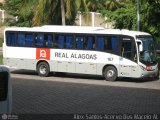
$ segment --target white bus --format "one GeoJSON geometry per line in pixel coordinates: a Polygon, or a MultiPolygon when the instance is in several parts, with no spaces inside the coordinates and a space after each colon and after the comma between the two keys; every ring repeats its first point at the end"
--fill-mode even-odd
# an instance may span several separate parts
{"type": "Polygon", "coordinates": [[[29,28],[25,27],[16,27],[6,28],[4,32],[4,42],[3,46],[4,64],[8,66],[20,69],[36,70],[40,76],[48,76],[50,72],[59,72],[76,73],[85,74],[100,75],[105,76],[106,80],[113,81],[120,77],[128,77],[139,78],[158,75],[158,64],[156,58],[156,53],[152,36],[150,34],[143,32],[132,31],[126,30],[110,29],[106,29],[99,27],[90,27],[68,26],[49,26],[45,25],[47,26],[29,28]]]}
{"type": "MultiPolygon", "coordinates": [[[[10,74],[9,69],[3,66],[0,66],[0,115],[3,114],[11,114],[12,106],[12,90],[10,78],[10,74]]],[[[1,115],[0,117],[1,119],[1,115]]]]}

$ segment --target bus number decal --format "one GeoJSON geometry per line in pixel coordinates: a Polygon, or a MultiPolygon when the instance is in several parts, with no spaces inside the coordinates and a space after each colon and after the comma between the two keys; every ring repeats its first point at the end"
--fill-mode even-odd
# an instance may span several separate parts
{"type": "Polygon", "coordinates": [[[37,48],[36,51],[36,59],[43,59],[50,60],[50,49],[42,48],[37,48]]]}

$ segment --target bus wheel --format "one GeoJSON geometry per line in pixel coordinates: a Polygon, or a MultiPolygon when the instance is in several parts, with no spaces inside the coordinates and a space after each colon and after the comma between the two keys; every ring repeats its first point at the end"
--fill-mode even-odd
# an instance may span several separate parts
{"type": "Polygon", "coordinates": [[[111,81],[115,81],[117,77],[117,72],[116,68],[112,66],[109,66],[105,68],[104,72],[104,76],[106,80],[111,81]]]}
{"type": "Polygon", "coordinates": [[[39,75],[39,76],[46,77],[48,76],[50,72],[49,65],[45,62],[40,62],[37,67],[37,71],[39,75]]]}

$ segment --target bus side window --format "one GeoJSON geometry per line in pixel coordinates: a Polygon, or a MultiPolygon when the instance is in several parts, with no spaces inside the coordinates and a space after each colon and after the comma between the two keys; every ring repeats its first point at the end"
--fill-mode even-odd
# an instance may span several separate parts
{"type": "Polygon", "coordinates": [[[76,36],[76,48],[79,49],[83,49],[83,37],[81,36],[76,36]]]}
{"type": "Polygon", "coordinates": [[[25,45],[25,35],[22,33],[18,33],[17,40],[17,45],[20,47],[24,47],[25,45]]]}
{"type": "Polygon", "coordinates": [[[46,34],[44,37],[46,43],[46,47],[50,47],[49,48],[53,47],[53,36],[50,34],[46,34]]]}
{"type": "Polygon", "coordinates": [[[114,51],[118,51],[119,47],[118,48],[119,42],[119,41],[118,37],[113,36],[112,38],[111,36],[112,49],[114,51]]]}
{"type": "MultiPolygon", "coordinates": [[[[116,53],[120,52],[119,51],[119,38],[116,36],[105,36],[105,38],[104,49],[102,50],[106,50],[116,53]]],[[[103,46],[103,43],[100,44],[103,46]]]]}
{"type": "Polygon", "coordinates": [[[26,39],[25,37],[26,41],[26,47],[33,47],[34,45],[33,38],[33,34],[29,33],[31,34],[26,34],[26,39]]]}
{"type": "Polygon", "coordinates": [[[66,48],[70,49],[73,48],[73,42],[74,44],[73,40],[73,36],[69,35],[67,35],[66,38],[66,48]]]}
{"type": "Polygon", "coordinates": [[[56,45],[56,47],[59,48],[64,48],[64,41],[65,39],[64,35],[56,35],[56,41],[55,39],[56,45]]]}
{"type": "Polygon", "coordinates": [[[106,39],[102,36],[98,36],[97,39],[96,46],[96,50],[104,50],[105,40],[106,39]]]}
{"type": "Polygon", "coordinates": [[[7,45],[10,46],[16,46],[16,38],[15,40],[16,36],[15,33],[7,33],[7,45]]]}
{"type": "Polygon", "coordinates": [[[36,40],[36,46],[39,47],[44,47],[44,35],[42,34],[37,34],[35,38],[36,40]]]}
{"type": "Polygon", "coordinates": [[[109,47],[110,45],[109,50],[110,50],[114,52],[118,52],[119,50],[119,41],[118,37],[114,36],[111,36],[109,40],[109,44],[110,42],[109,47]]]}
{"type": "Polygon", "coordinates": [[[87,50],[91,50],[91,49],[95,48],[95,42],[94,37],[91,36],[87,36],[86,39],[86,48],[87,50]]]}

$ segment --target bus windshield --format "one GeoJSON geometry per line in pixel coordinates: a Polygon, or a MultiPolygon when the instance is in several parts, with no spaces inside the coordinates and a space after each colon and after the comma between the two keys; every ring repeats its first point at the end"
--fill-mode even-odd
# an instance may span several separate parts
{"type": "Polygon", "coordinates": [[[140,54],[139,59],[140,57],[140,62],[142,62],[142,63],[147,65],[156,64],[156,52],[153,38],[150,36],[138,36],[137,39],[142,41],[143,46],[143,50],[144,51],[140,52],[139,56],[140,54]]]}

